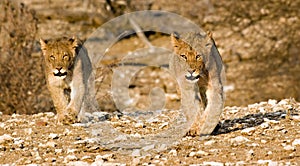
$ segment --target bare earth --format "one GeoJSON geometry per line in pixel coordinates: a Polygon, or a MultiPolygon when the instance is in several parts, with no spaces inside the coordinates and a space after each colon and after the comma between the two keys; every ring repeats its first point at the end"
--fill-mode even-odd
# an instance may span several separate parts
{"type": "MultiPolygon", "coordinates": [[[[70,126],[58,126],[54,123],[56,118],[54,113],[41,113],[33,115],[2,115],[0,126],[0,152],[1,158],[0,163],[23,165],[24,164],[55,164],[59,165],[63,164],[72,165],[128,165],[187,165],[192,164],[213,165],[298,165],[300,157],[299,149],[300,147],[300,139],[299,135],[300,127],[300,103],[289,99],[279,101],[273,100],[250,105],[247,107],[226,107],[222,115],[220,124],[212,136],[202,137],[184,137],[178,141],[177,145],[171,146],[162,151],[156,152],[154,148],[150,148],[145,151],[152,152],[145,155],[139,153],[139,150],[133,151],[119,151],[122,149],[109,149],[102,145],[97,144],[92,138],[97,138],[90,133],[89,127],[77,124],[70,126]]],[[[164,114],[169,115],[166,113],[162,113],[155,123],[139,122],[134,121],[128,115],[106,121],[119,130],[128,134],[147,134],[151,131],[155,131],[160,128],[166,120],[164,114]]],[[[164,127],[168,129],[168,122],[164,127]]]]}
{"type": "MultiPolygon", "coordinates": [[[[76,124],[68,126],[56,125],[56,116],[49,107],[34,115],[17,114],[7,115],[0,112],[0,164],[23,165],[29,164],[50,165],[153,165],[296,165],[300,165],[300,60],[299,56],[300,40],[300,14],[299,10],[300,2],[284,0],[271,2],[267,1],[197,1],[191,0],[187,1],[155,0],[150,2],[131,1],[131,8],[124,12],[146,9],[165,10],[179,14],[190,19],[203,28],[212,30],[218,47],[227,68],[226,73],[227,79],[226,104],[219,124],[211,136],[199,137],[182,137],[173,145],[160,150],[150,146],[143,150],[149,153],[143,154],[140,149],[109,148],[97,141],[97,137],[91,130],[93,124],[100,121],[109,124],[118,131],[138,137],[152,133],[158,133],[172,127],[172,118],[177,115],[180,104],[180,98],[173,78],[160,69],[151,67],[145,68],[137,73],[132,79],[129,88],[130,97],[136,102],[135,107],[142,110],[150,106],[148,95],[153,87],[160,87],[166,94],[166,104],[164,109],[153,122],[146,119],[138,120],[128,114],[121,116],[116,112],[105,118],[97,114],[93,114],[93,123],[86,124],[76,124]]],[[[92,5],[82,4],[82,1],[52,1],[42,2],[35,0],[25,0],[24,3],[35,10],[39,20],[37,41],[41,37],[47,38],[53,35],[71,35],[75,34],[85,40],[99,26],[122,12],[115,15],[105,11],[101,3],[95,0],[91,0],[92,5]]],[[[145,46],[136,36],[131,36],[120,41],[110,49],[102,63],[106,65],[115,62],[128,52],[145,46]]],[[[153,45],[170,48],[169,36],[161,34],[148,34],[148,38],[153,45]]],[[[108,93],[111,78],[105,78],[103,91],[100,92],[100,105],[105,111],[113,110],[110,99],[104,100],[102,92],[108,93]]],[[[36,52],[35,58],[39,58],[40,53],[36,52]]]]}

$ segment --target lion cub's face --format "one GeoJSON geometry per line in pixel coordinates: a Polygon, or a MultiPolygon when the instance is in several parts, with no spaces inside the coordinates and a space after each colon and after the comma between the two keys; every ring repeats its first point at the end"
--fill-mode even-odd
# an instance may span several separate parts
{"type": "MultiPolygon", "coordinates": [[[[200,48],[201,51],[196,51],[192,46],[180,39],[176,37],[172,34],[171,37],[171,41],[174,49],[174,53],[183,61],[187,63],[188,68],[187,66],[185,77],[188,81],[194,83],[198,81],[200,77],[204,77],[205,64],[204,61],[203,56],[207,53],[205,48],[200,48]]],[[[195,34],[190,34],[190,36],[191,40],[195,40],[190,42],[195,43],[196,43],[197,46],[201,46],[203,42],[193,39],[197,36],[191,36],[195,34]]],[[[189,39],[190,38],[186,39],[189,40],[189,39]]]]}
{"type": "Polygon", "coordinates": [[[73,66],[74,60],[76,53],[76,49],[78,45],[78,42],[76,38],[67,38],[66,37],[62,38],[49,40],[40,40],[41,47],[44,57],[46,66],[46,70],[47,74],[53,74],[54,77],[59,79],[63,79],[69,74],[70,70],[73,66]]]}

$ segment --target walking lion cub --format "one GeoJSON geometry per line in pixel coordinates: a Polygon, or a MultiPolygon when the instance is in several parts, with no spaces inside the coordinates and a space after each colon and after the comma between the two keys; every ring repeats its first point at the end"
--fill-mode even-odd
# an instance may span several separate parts
{"type": "Polygon", "coordinates": [[[93,93],[94,81],[94,77],[92,69],[92,65],[87,53],[87,51],[83,46],[80,40],[75,37],[69,38],[63,37],[61,38],[46,40],[41,39],[40,42],[45,64],[45,72],[47,84],[49,90],[57,113],[57,117],[58,123],[66,124],[70,124],[79,121],[84,121],[84,112],[89,109],[97,109],[95,104],[93,93]]]}
{"type": "Polygon", "coordinates": [[[170,68],[176,76],[179,82],[181,88],[182,104],[183,109],[185,110],[188,118],[192,118],[194,123],[192,124],[191,128],[187,134],[192,136],[199,135],[204,135],[211,134],[218,123],[224,104],[224,98],[223,85],[225,82],[225,71],[223,63],[212,36],[212,32],[208,32],[207,34],[195,33],[190,33],[182,34],[181,36],[173,34],[171,36],[171,42],[173,47],[174,53],[170,60],[170,68]],[[189,109],[197,110],[197,115],[189,115],[189,109]],[[201,104],[199,106],[199,99],[201,104]]]}

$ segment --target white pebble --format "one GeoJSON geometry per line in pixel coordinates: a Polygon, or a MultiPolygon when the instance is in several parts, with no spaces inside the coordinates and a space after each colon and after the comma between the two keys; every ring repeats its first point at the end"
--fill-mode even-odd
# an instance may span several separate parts
{"type": "Polygon", "coordinates": [[[177,156],[177,151],[174,149],[173,149],[169,151],[169,154],[173,156],[177,156]]]}
{"type": "Polygon", "coordinates": [[[63,149],[55,149],[55,153],[57,154],[61,154],[63,151],[63,149]]]}
{"type": "Polygon", "coordinates": [[[224,166],[224,164],[219,162],[203,162],[203,165],[206,166],[224,166]]]}
{"type": "Polygon", "coordinates": [[[104,161],[100,159],[101,160],[97,160],[90,165],[92,166],[102,166],[104,163],[104,161]]]}
{"type": "Polygon", "coordinates": [[[243,143],[251,141],[245,137],[241,136],[237,136],[237,137],[231,139],[230,141],[232,144],[235,143],[243,143]]]}
{"type": "Polygon", "coordinates": [[[52,141],[48,141],[46,144],[46,147],[56,147],[57,146],[56,142],[52,141]]]}
{"type": "Polygon", "coordinates": [[[80,161],[71,161],[73,162],[68,162],[68,164],[66,165],[71,166],[89,166],[90,164],[86,162],[80,161]]]}
{"type": "Polygon", "coordinates": [[[205,142],[204,143],[205,146],[209,146],[217,142],[214,140],[210,140],[205,142]]]}
{"type": "Polygon", "coordinates": [[[268,102],[268,104],[273,105],[275,105],[277,102],[277,100],[271,99],[269,99],[268,102]]]}
{"type": "Polygon", "coordinates": [[[253,127],[249,127],[251,128],[246,128],[241,131],[242,134],[252,135],[255,131],[256,129],[253,127]]]}
{"type": "Polygon", "coordinates": [[[147,151],[148,151],[155,148],[155,145],[153,144],[146,146],[142,148],[142,150],[147,151]]]}
{"type": "Polygon", "coordinates": [[[74,155],[69,155],[65,157],[64,162],[65,163],[67,163],[71,161],[75,161],[79,159],[74,155]]]}
{"type": "Polygon", "coordinates": [[[269,123],[267,122],[265,122],[260,125],[260,126],[262,129],[266,129],[269,128],[269,123]]]}
{"type": "Polygon", "coordinates": [[[49,138],[54,139],[58,139],[59,138],[58,134],[52,133],[50,133],[49,136],[49,138]]]}
{"type": "Polygon", "coordinates": [[[135,149],[135,151],[134,149],[131,155],[135,157],[137,156],[141,156],[140,150],[139,149],[135,149]]]}
{"type": "Polygon", "coordinates": [[[286,145],[288,146],[284,146],[284,150],[290,151],[294,151],[295,149],[295,147],[290,145],[286,145]]]}
{"type": "Polygon", "coordinates": [[[192,157],[196,155],[196,152],[190,152],[189,155],[189,157],[192,157]]]}
{"type": "Polygon", "coordinates": [[[4,128],[5,127],[5,123],[0,122],[2,123],[0,123],[0,128],[4,128]]]}
{"type": "Polygon", "coordinates": [[[143,128],[144,126],[144,124],[142,123],[136,123],[135,126],[135,128],[143,128]]]}
{"type": "Polygon", "coordinates": [[[293,147],[294,146],[300,145],[300,139],[295,139],[292,143],[293,147]]]}
{"type": "Polygon", "coordinates": [[[8,141],[14,140],[13,139],[13,137],[9,136],[11,135],[5,134],[1,136],[0,137],[0,144],[2,144],[8,141]]]}
{"type": "Polygon", "coordinates": [[[165,123],[162,123],[160,127],[159,128],[159,129],[163,129],[165,127],[170,123],[166,122],[163,122],[165,123]]]}

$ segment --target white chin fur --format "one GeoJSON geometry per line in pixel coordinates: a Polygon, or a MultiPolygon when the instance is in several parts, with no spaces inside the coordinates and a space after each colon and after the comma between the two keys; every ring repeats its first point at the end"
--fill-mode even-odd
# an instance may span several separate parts
{"type": "Polygon", "coordinates": [[[196,79],[192,80],[186,79],[187,81],[191,83],[195,83],[198,82],[199,79],[196,79]]]}
{"type": "Polygon", "coordinates": [[[63,79],[67,77],[65,76],[55,76],[55,78],[59,79],[63,79]]]}

